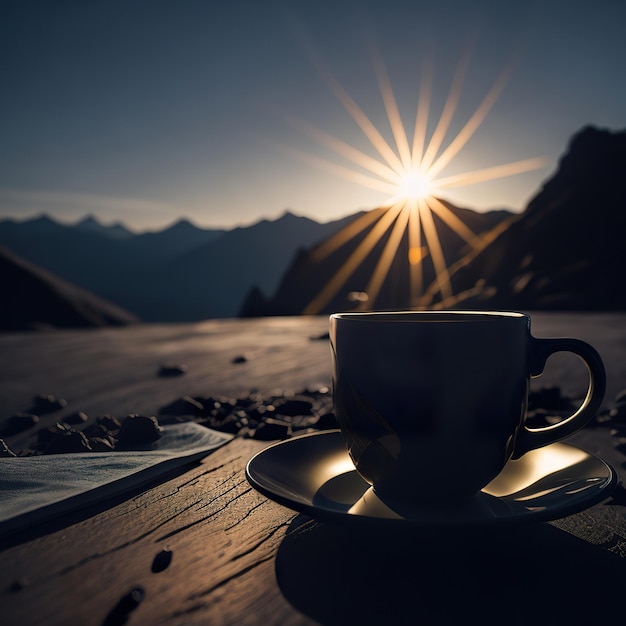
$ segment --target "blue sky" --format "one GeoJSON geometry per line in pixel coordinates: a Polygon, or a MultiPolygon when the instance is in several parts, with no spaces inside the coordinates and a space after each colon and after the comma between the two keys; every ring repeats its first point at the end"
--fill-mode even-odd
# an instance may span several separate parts
{"type": "Polygon", "coordinates": [[[461,131],[504,69],[513,68],[510,78],[483,121],[441,175],[450,175],[543,156],[543,166],[530,172],[444,191],[441,195],[459,205],[482,210],[505,207],[520,211],[554,170],[572,135],[587,123],[617,131],[626,128],[626,90],[622,67],[626,54],[626,3],[615,0],[506,2],[441,0],[436,3],[398,0],[371,1],[185,0],[8,0],[0,7],[0,71],[4,88],[0,104],[0,217],[24,218],[44,211],[68,222],[93,213],[106,223],[119,220],[138,230],[160,228],[184,216],[202,226],[229,227],[277,216],[287,209],[323,222],[382,204],[389,195],[357,184],[311,162],[304,154],[348,167],[356,167],[291,121],[294,117],[373,156],[377,154],[324,78],[319,66],[326,67],[392,146],[393,140],[372,62],[372,49],[383,59],[407,133],[412,135],[423,69],[430,59],[433,77],[427,138],[439,121],[459,62],[467,61],[467,74],[442,149],[461,131]]]}

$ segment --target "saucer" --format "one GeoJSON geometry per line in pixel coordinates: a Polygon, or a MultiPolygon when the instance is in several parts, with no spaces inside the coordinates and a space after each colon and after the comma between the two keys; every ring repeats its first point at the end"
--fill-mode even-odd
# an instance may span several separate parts
{"type": "Polygon", "coordinates": [[[395,511],[381,501],[356,471],[345,447],[340,431],[332,430],[297,437],[270,445],[250,459],[246,467],[246,476],[250,484],[263,495],[289,508],[326,522],[412,525],[420,527],[476,527],[517,525],[557,519],[583,510],[605,499],[618,482],[618,475],[611,466],[598,457],[570,444],[556,443],[529,452],[520,458],[509,462],[498,476],[478,494],[471,503],[447,506],[435,509],[415,505],[409,510],[395,511]]]}

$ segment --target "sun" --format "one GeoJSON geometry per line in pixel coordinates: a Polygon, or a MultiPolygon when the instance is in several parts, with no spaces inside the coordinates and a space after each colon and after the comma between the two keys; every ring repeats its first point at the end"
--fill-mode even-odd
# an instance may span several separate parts
{"type": "Polygon", "coordinates": [[[326,308],[381,241],[386,240],[356,310],[373,307],[397,255],[402,241],[408,239],[408,257],[404,261],[408,267],[410,300],[413,308],[433,307],[436,293],[441,306],[455,301],[450,278],[453,271],[448,265],[439,230],[445,228],[454,233],[475,250],[485,246],[487,238],[478,237],[438,196],[448,188],[469,185],[546,167],[546,158],[538,157],[447,176],[441,175],[478,129],[497,100],[511,74],[511,67],[504,68],[473,113],[453,138],[446,138],[457,106],[468,62],[467,56],[462,55],[441,115],[429,137],[427,132],[433,72],[427,70],[422,77],[413,132],[407,132],[382,57],[374,57],[374,65],[393,141],[389,141],[318,56],[317,65],[332,91],[367,139],[373,151],[369,153],[301,120],[290,118],[291,122],[350,164],[345,165],[293,149],[288,150],[315,165],[360,185],[385,194],[388,200],[381,203],[384,213],[367,212],[313,251],[312,257],[317,263],[350,241],[361,240],[324,287],[303,310],[303,314],[319,314],[326,308]],[[435,281],[426,285],[423,263],[427,257],[435,271],[435,281]]]}
{"type": "Polygon", "coordinates": [[[402,200],[411,201],[424,200],[436,193],[436,185],[432,179],[425,173],[416,168],[413,168],[398,177],[397,193],[389,199],[388,203],[393,203],[402,200]]]}

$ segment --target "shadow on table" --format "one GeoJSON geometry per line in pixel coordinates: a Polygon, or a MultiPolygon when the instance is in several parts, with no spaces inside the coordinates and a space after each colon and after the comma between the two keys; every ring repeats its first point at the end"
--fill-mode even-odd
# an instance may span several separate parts
{"type": "Polygon", "coordinates": [[[492,534],[449,537],[398,533],[384,534],[379,530],[322,525],[300,514],[292,523],[278,551],[276,565],[277,582],[286,599],[301,612],[324,625],[367,624],[463,624],[470,623],[521,626],[597,624],[622,623],[626,616],[626,604],[623,599],[626,582],[626,560],[547,524],[542,524],[492,534]]]}

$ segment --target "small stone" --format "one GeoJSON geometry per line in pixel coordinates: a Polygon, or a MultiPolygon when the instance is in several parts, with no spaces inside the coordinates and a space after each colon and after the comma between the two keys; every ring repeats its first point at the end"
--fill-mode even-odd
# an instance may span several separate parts
{"type": "Polygon", "coordinates": [[[59,434],[53,438],[45,449],[45,454],[56,454],[71,453],[90,452],[91,450],[88,439],[82,432],[74,430],[70,430],[59,434]]]}
{"type": "Polygon", "coordinates": [[[90,447],[93,452],[110,452],[114,450],[114,447],[112,443],[108,438],[100,437],[93,437],[89,439],[89,443],[90,447]]]}
{"type": "Polygon", "coordinates": [[[9,419],[3,431],[3,435],[11,435],[19,433],[34,427],[39,421],[39,416],[35,414],[24,412],[18,412],[9,419]]]}
{"type": "Polygon", "coordinates": [[[165,570],[170,565],[172,558],[172,551],[166,548],[157,553],[154,559],[150,570],[154,573],[158,573],[165,570]]]}
{"type": "Polygon", "coordinates": [[[330,336],[329,337],[329,332],[326,332],[316,336],[311,336],[308,338],[312,341],[324,341],[329,340],[330,336]]]}
{"type": "Polygon", "coordinates": [[[187,395],[186,395],[159,409],[159,414],[164,415],[185,415],[202,416],[206,413],[204,404],[199,400],[187,395]]]}
{"type": "Polygon", "coordinates": [[[622,400],[611,407],[608,413],[608,416],[611,421],[621,423],[626,423],[626,401],[622,400]]]}
{"type": "Polygon", "coordinates": [[[247,362],[248,358],[244,355],[238,355],[232,359],[232,363],[235,364],[242,364],[247,362]]]}
{"type": "Polygon", "coordinates": [[[314,424],[317,429],[321,430],[325,430],[336,429],[339,427],[336,417],[333,413],[325,413],[319,417],[316,423],[314,424]]]}
{"type": "Polygon", "coordinates": [[[82,424],[88,421],[88,415],[82,411],[77,411],[70,414],[63,418],[61,422],[72,425],[77,425],[82,424]]]}
{"type": "Polygon", "coordinates": [[[121,423],[118,435],[119,443],[123,446],[151,443],[158,440],[161,436],[161,430],[156,417],[133,414],[129,414],[121,423]]]}
{"type": "Polygon", "coordinates": [[[295,396],[293,397],[279,400],[274,403],[276,413],[285,416],[312,415],[313,402],[305,397],[303,396],[295,396]]]}
{"type": "Polygon", "coordinates": [[[289,437],[291,433],[291,427],[290,423],[274,418],[268,418],[268,419],[260,423],[254,431],[253,439],[266,440],[285,439],[289,437]]]}
{"type": "Polygon", "coordinates": [[[120,429],[121,423],[119,419],[109,414],[105,414],[96,418],[96,423],[101,425],[109,431],[116,431],[120,429]]]}
{"type": "Polygon", "coordinates": [[[188,371],[188,366],[183,363],[167,362],[160,365],[158,375],[162,377],[171,377],[184,375],[188,371]]]}
{"type": "Polygon", "coordinates": [[[39,446],[45,446],[49,444],[55,437],[59,435],[69,431],[70,427],[64,424],[58,422],[53,425],[45,428],[40,429],[37,433],[37,439],[39,446]]]}
{"type": "Polygon", "coordinates": [[[39,394],[34,397],[35,407],[39,413],[50,413],[64,408],[67,404],[66,400],[49,394],[39,394]]]}
{"type": "Polygon", "coordinates": [[[242,427],[240,423],[234,415],[229,415],[226,417],[221,419],[217,418],[212,418],[209,422],[211,428],[218,431],[231,434],[237,434],[242,427]]]}
{"type": "Polygon", "coordinates": [[[107,438],[111,432],[102,424],[95,423],[88,426],[81,431],[90,439],[95,438],[107,438]]]}

